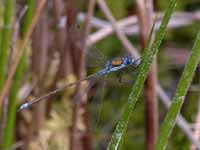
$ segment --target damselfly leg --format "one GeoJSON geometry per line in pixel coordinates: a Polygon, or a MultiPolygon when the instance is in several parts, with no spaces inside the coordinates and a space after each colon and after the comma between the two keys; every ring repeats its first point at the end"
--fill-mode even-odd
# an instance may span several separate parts
{"type": "Polygon", "coordinates": [[[129,80],[125,79],[124,78],[125,75],[123,71],[119,71],[118,75],[116,76],[118,76],[118,80],[119,84],[127,85],[131,85],[133,81],[134,80],[127,79],[129,80]]]}
{"type": "Polygon", "coordinates": [[[138,69],[138,67],[141,61],[141,58],[137,59],[132,63],[134,64],[129,65],[125,68],[121,70],[120,69],[117,73],[118,81],[120,84],[127,85],[132,85],[132,84],[134,80],[132,79],[136,76],[138,69]]]}

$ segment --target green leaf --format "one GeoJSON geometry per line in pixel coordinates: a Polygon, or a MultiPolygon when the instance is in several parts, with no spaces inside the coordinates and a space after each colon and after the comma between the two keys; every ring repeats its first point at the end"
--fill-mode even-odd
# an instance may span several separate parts
{"type": "MultiPolygon", "coordinates": [[[[13,79],[10,93],[9,97],[8,112],[7,117],[6,124],[5,128],[3,132],[3,150],[9,150],[11,145],[12,145],[14,132],[15,123],[17,107],[18,105],[17,100],[18,100],[17,96],[19,91],[20,82],[23,75],[24,70],[26,65],[27,56],[26,53],[24,53],[16,70],[16,72],[13,79]]],[[[22,38],[23,38],[29,27],[34,13],[35,4],[35,0],[29,0],[28,3],[28,9],[26,13],[22,27],[22,38]]]]}
{"type": "Polygon", "coordinates": [[[182,75],[176,90],[175,96],[173,98],[171,105],[169,109],[166,117],[162,125],[158,136],[157,141],[155,146],[156,150],[161,150],[165,149],[166,145],[167,145],[168,139],[174,127],[176,120],[176,118],[180,111],[184,100],[187,93],[189,87],[193,78],[195,71],[200,60],[200,31],[197,35],[195,43],[192,49],[192,51],[189,59],[188,60],[182,75]]]}
{"type": "Polygon", "coordinates": [[[3,29],[1,33],[0,50],[0,82],[0,90],[2,87],[5,79],[7,68],[8,56],[10,40],[11,36],[13,21],[14,3],[16,1],[12,0],[7,0],[3,3],[5,4],[4,13],[4,22],[3,29]]]}

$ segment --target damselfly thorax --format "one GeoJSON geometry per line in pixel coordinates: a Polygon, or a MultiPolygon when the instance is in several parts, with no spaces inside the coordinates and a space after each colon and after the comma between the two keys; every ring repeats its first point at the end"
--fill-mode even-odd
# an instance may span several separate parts
{"type": "Polygon", "coordinates": [[[108,61],[107,62],[104,68],[105,74],[109,74],[108,73],[116,71],[124,68],[134,64],[136,65],[140,63],[138,62],[137,58],[136,60],[129,56],[125,56],[127,57],[117,58],[113,59],[108,61]]]}

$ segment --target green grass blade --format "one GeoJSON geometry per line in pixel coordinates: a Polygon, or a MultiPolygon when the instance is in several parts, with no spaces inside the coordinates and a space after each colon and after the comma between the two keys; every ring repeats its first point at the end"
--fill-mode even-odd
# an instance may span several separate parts
{"type": "Polygon", "coordinates": [[[8,111],[6,125],[3,132],[3,143],[2,150],[9,150],[11,145],[12,145],[14,132],[15,123],[17,108],[18,104],[17,101],[17,97],[20,85],[20,80],[23,74],[24,69],[26,65],[26,58],[28,58],[24,55],[21,60],[16,71],[16,73],[13,79],[13,81],[10,94],[9,96],[9,100],[8,111]]]}
{"type": "Polygon", "coordinates": [[[126,131],[128,125],[129,119],[131,114],[134,109],[136,102],[137,102],[141,92],[142,91],[145,80],[147,77],[150,66],[155,58],[161,43],[164,37],[166,31],[167,25],[174,9],[176,4],[177,0],[171,0],[167,9],[165,12],[165,14],[160,27],[157,33],[156,34],[155,39],[152,46],[152,50],[150,51],[146,51],[149,49],[150,45],[150,44],[147,45],[144,54],[141,65],[140,65],[139,69],[139,73],[137,77],[136,81],[133,87],[128,99],[128,103],[125,105],[123,113],[121,118],[118,122],[117,126],[113,134],[110,142],[108,146],[108,149],[111,150],[116,150],[120,148],[120,145],[126,131]]]}
{"type": "Polygon", "coordinates": [[[5,0],[4,3],[5,4],[4,11],[4,23],[2,32],[1,36],[0,47],[0,88],[1,90],[4,82],[7,69],[8,55],[10,41],[12,29],[13,22],[14,4],[15,1],[13,0],[5,0]]]}
{"type": "MultiPolygon", "coordinates": [[[[24,53],[17,68],[13,80],[9,97],[9,101],[7,118],[6,125],[3,134],[3,142],[2,146],[3,150],[9,150],[11,145],[12,145],[13,139],[16,115],[17,108],[18,104],[17,101],[17,97],[19,89],[21,79],[26,65],[27,56],[24,53]]],[[[28,9],[25,15],[24,20],[22,27],[22,38],[23,38],[29,27],[34,13],[35,5],[35,0],[29,0],[28,3],[28,9]]]]}
{"type": "Polygon", "coordinates": [[[175,96],[174,96],[170,107],[166,117],[161,127],[157,141],[155,146],[156,150],[161,150],[165,149],[166,145],[167,145],[168,139],[170,135],[175,124],[176,118],[178,114],[179,113],[188,89],[190,85],[193,78],[194,73],[200,60],[200,30],[199,33],[197,35],[195,43],[192,49],[191,55],[190,56],[188,60],[182,75],[176,90],[175,96]]]}
{"type": "Polygon", "coordinates": [[[27,1],[28,5],[28,10],[25,15],[24,20],[22,24],[23,24],[22,27],[22,37],[24,37],[29,28],[30,24],[32,20],[33,14],[34,16],[34,11],[36,7],[36,1],[34,0],[29,0],[27,1]]]}

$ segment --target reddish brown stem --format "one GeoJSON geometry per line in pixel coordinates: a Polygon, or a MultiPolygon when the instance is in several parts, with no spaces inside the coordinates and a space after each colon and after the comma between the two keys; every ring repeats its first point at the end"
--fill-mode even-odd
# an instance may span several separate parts
{"type": "MultiPolygon", "coordinates": [[[[84,88],[85,88],[83,84],[78,84],[76,95],[82,95],[80,96],[76,99],[75,99],[73,111],[73,117],[71,129],[70,148],[72,150],[91,150],[92,148],[91,144],[91,140],[89,132],[89,122],[87,108],[87,98],[84,93],[84,88]]],[[[67,22],[66,26],[67,34],[67,40],[68,44],[67,46],[68,50],[74,50],[71,53],[73,65],[73,69],[74,73],[77,77],[79,79],[83,78],[85,75],[85,67],[84,63],[85,61],[85,57],[83,49],[80,49],[85,47],[84,41],[81,36],[81,33],[75,28],[77,28],[76,24],[76,20],[78,9],[78,4],[81,4],[81,1],[77,1],[80,3],[76,3],[72,0],[70,0],[69,2],[68,0],[67,11],[67,22]]]]}
{"type": "MultiPolygon", "coordinates": [[[[154,144],[156,139],[156,135],[158,127],[158,119],[157,104],[157,100],[155,88],[156,82],[156,62],[154,62],[151,67],[148,77],[146,81],[145,92],[145,102],[146,122],[146,149],[149,150],[153,150],[154,148],[154,144]]],[[[149,32],[151,28],[153,17],[153,1],[151,0],[137,0],[138,16],[139,23],[141,28],[140,29],[141,34],[140,35],[142,48],[145,48],[149,32]]]]}
{"type": "Polygon", "coordinates": [[[37,22],[37,21],[46,2],[46,0],[41,0],[37,9],[36,8],[36,12],[32,20],[32,22],[29,29],[26,34],[18,50],[14,50],[14,51],[18,51],[17,55],[13,61],[12,65],[10,67],[9,73],[7,78],[5,82],[5,86],[3,88],[0,94],[0,107],[2,104],[2,102],[5,97],[7,94],[10,88],[12,81],[13,78],[18,65],[23,54],[26,46],[33,31],[37,22]]]}
{"type": "MultiPolygon", "coordinates": [[[[46,10],[42,12],[42,14],[38,21],[38,22],[33,33],[32,40],[32,54],[31,58],[32,62],[32,67],[33,77],[35,80],[37,84],[37,86],[34,90],[34,93],[36,96],[42,94],[44,91],[44,87],[45,81],[44,77],[45,71],[47,67],[48,53],[48,20],[46,10]]],[[[34,114],[35,116],[33,122],[37,122],[36,126],[34,126],[35,132],[36,134],[39,130],[37,129],[39,129],[44,125],[45,119],[45,102],[41,102],[36,108],[35,106],[34,114]]]]}

